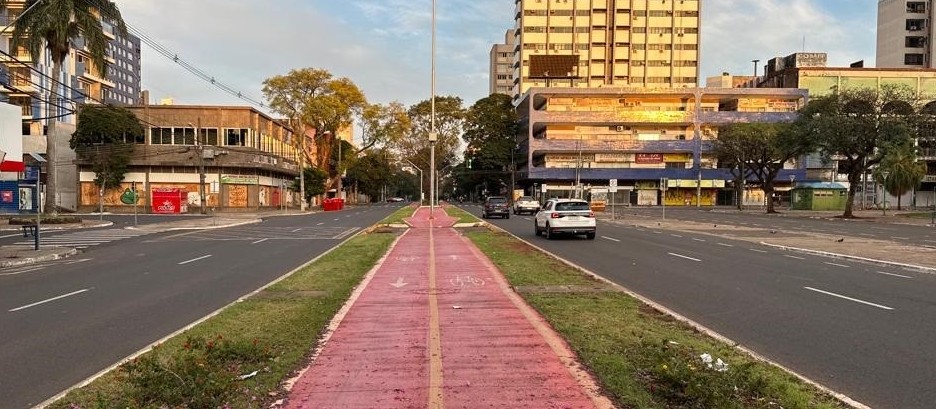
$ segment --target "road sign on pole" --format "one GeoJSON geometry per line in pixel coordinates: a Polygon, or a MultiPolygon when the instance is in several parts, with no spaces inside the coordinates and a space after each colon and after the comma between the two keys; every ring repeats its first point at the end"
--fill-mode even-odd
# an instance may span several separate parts
{"type": "Polygon", "coordinates": [[[618,192],[617,191],[617,179],[610,179],[609,182],[609,192],[614,193],[618,192]]]}

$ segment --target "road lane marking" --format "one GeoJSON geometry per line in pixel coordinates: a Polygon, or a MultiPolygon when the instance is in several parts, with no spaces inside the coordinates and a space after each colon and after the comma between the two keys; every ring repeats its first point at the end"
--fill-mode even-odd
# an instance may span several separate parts
{"type": "Polygon", "coordinates": [[[265,238],[258,240],[251,243],[252,244],[256,244],[261,243],[268,240],[268,238],[265,238]]]}
{"type": "Polygon", "coordinates": [[[85,258],[87,259],[80,259],[64,263],[64,264],[68,265],[80,263],[89,261],[92,259],[88,258],[85,258]]]}
{"type": "Polygon", "coordinates": [[[829,262],[824,262],[824,264],[840,267],[846,268],[850,268],[850,266],[846,265],[829,262]]]}
{"type": "Polygon", "coordinates": [[[805,258],[797,256],[789,255],[784,255],[784,257],[786,257],[801,260],[805,260],[805,258]]]}
{"type": "Polygon", "coordinates": [[[767,251],[759,249],[749,248],[750,252],[751,251],[762,253],[767,253],[767,251]]]}
{"type": "Polygon", "coordinates": [[[323,225],[324,223],[325,222],[321,222],[317,223],[317,225],[323,225]]]}
{"type": "Polygon", "coordinates": [[[671,234],[672,237],[682,238],[683,236],[675,234],[671,234]]]}
{"type": "Polygon", "coordinates": [[[909,237],[904,237],[893,236],[890,238],[894,239],[901,240],[909,240],[909,237]]]}
{"type": "Polygon", "coordinates": [[[904,278],[911,279],[914,277],[909,276],[892,273],[885,272],[881,271],[876,271],[876,273],[886,275],[904,278]]]}
{"type": "MultiPolygon", "coordinates": [[[[443,389],[443,375],[440,318],[438,303],[436,276],[436,266],[433,229],[429,228],[429,235],[429,323],[430,376],[429,381],[429,408],[444,408],[443,389]]],[[[434,225],[430,218],[430,228],[434,225]]]]}
{"type": "Polygon", "coordinates": [[[0,238],[4,238],[17,237],[22,235],[18,233],[16,234],[6,235],[0,236],[0,238]]]}
{"type": "Polygon", "coordinates": [[[666,253],[673,256],[690,260],[698,262],[701,262],[702,260],[674,253],[666,253]]]}
{"type": "Polygon", "coordinates": [[[22,310],[57,300],[89,291],[89,289],[83,289],[58,296],[23,306],[16,308],[8,310],[8,312],[14,312],[22,310]]]}
{"type": "Polygon", "coordinates": [[[186,261],[180,262],[177,264],[182,265],[187,264],[192,262],[197,261],[211,257],[213,255],[206,255],[204,256],[192,259],[186,261]]]}
{"type": "Polygon", "coordinates": [[[733,245],[724,243],[717,243],[718,245],[728,247],[734,247],[733,245]]]}
{"type": "Polygon", "coordinates": [[[0,276],[9,276],[16,275],[28,272],[33,271],[44,269],[44,267],[32,267],[34,268],[29,268],[8,273],[0,273],[0,276]]]}
{"type": "Polygon", "coordinates": [[[620,242],[621,240],[613,238],[606,236],[600,236],[604,239],[609,240],[615,242],[620,242]]]}
{"type": "Polygon", "coordinates": [[[704,242],[707,240],[697,238],[693,238],[694,241],[704,242]]]}
{"type": "Polygon", "coordinates": [[[886,306],[854,298],[830,292],[810,287],[804,287],[805,289],[816,292],[851,301],[875,307],[887,310],[893,310],[893,308],[886,306]]]}
{"type": "Polygon", "coordinates": [[[303,229],[301,228],[297,228],[293,230],[292,229],[291,233],[295,233],[300,231],[301,230],[303,229]]]}

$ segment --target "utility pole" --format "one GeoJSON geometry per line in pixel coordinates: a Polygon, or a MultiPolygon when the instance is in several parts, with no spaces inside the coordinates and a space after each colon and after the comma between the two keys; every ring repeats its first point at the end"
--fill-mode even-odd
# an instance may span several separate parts
{"type": "Polygon", "coordinates": [[[432,0],[432,19],[431,52],[431,104],[430,127],[429,139],[430,147],[430,219],[434,219],[434,203],[435,197],[434,193],[435,179],[435,144],[438,138],[436,130],[435,115],[436,72],[436,0],[432,0]]]}
{"type": "Polygon", "coordinates": [[[206,200],[205,183],[206,179],[204,157],[204,145],[200,138],[199,132],[200,130],[200,117],[199,117],[196,125],[190,123],[188,124],[194,128],[194,143],[195,143],[199,172],[199,187],[200,209],[200,214],[207,214],[206,207],[206,200]]]}

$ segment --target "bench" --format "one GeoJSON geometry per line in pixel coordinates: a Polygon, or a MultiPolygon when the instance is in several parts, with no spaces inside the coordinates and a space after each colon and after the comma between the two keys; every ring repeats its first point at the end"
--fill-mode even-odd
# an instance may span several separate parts
{"type": "Polygon", "coordinates": [[[35,236],[37,227],[36,224],[28,224],[20,226],[22,227],[23,237],[29,237],[30,235],[35,236]]]}

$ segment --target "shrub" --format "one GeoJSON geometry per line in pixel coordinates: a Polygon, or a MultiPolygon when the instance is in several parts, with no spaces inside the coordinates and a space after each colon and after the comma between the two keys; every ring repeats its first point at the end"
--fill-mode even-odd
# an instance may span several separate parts
{"type": "Polygon", "coordinates": [[[121,369],[127,378],[129,389],[126,397],[134,407],[181,407],[193,409],[215,409],[229,404],[237,394],[245,392],[240,376],[255,370],[268,371],[265,365],[274,356],[269,349],[261,346],[259,341],[228,341],[219,336],[215,340],[189,336],[181,350],[171,355],[163,353],[157,346],[150,352],[123,365],[121,369]]]}

